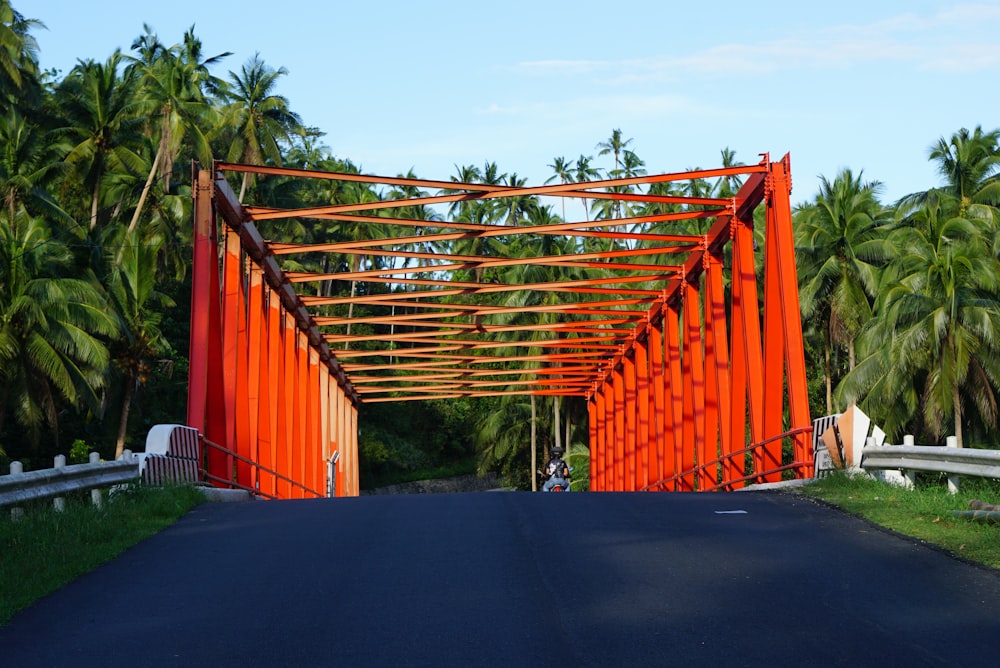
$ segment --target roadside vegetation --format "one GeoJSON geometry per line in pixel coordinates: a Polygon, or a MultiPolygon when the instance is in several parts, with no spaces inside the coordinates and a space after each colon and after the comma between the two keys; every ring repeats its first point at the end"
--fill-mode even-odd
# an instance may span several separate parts
{"type": "Polygon", "coordinates": [[[89,492],[67,497],[65,511],[55,513],[50,501],[33,503],[26,507],[20,520],[12,520],[10,509],[4,507],[0,520],[0,624],[6,624],[17,611],[119,555],[123,551],[168,526],[205,498],[196,487],[186,486],[156,488],[128,485],[111,495],[102,508],[91,506],[89,492]]]}
{"type": "Polygon", "coordinates": [[[977,562],[1000,570],[1000,526],[952,516],[952,510],[969,510],[969,500],[977,499],[991,504],[1000,504],[1000,482],[962,477],[959,493],[953,495],[948,492],[946,480],[934,475],[923,476],[913,490],[895,486],[863,476],[850,476],[843,472],[836,472],[796,490],[806,495],[817,498],[893,531],[939,547],[962,558],[977,562]]]}
{"type": "MultiPolygon", "coordinates": [[[[339,138],[311,125],[279,91],[287,71],[258,55],[244,63],[231,63],[227,45],[204,45],[192,29],[161,39],[152,26],[136,26],[135,35],[109,35],[68,72],[40,69],[35,36],[45,25],[0,0],[0,472],[16,458],[29,470],[48,466],[55,454],[68,454],[73,442],[110,460],[125,447],[138,449],[151,425],[185,421],[191,241],[190,165],[213,160],[363,174],[363,165],[335,151],[339,138]]],[[[831,414],[855,402],[895,441],[904,433],[931,445],[954,433],[965,447],[997,447],[1000,374],[1000,129],[941,128],[941,137],[916,137],[940,175],[939,182],[894,202],[883,201],[881,182],[851,168],[827,177],[795,207],[794,222],[812,415],[831,414]]],[[[514,396],[360,406],[361,485],[392,483],[470,461],[521,489],[531,489],[534,470],[556,444],[571,458],[588,447],[587,410],[580,397],[514,396]]],[[[473,224],[541,224],[671,212],[654,204],[568,201],[556,208],[527,196],[501,206],[494,200],[456,202],[445,212],[414,205],[393,215],[421,220],[443,217],[473,224]]],[[[607,138],[591,137],[551,161],[549,183],[570,183],[677,170],[678,165],[646,163],[639,140],[615,127],[607,138]]],[[[349,204],[434,194],[354,183],[337,188],[278,177],[257,179],[234,176],[231,185],[243,200],[264,206],[349,204]]],[[[312,225],[287,220],[264,234],[303,244],[364,241],[375,223],[312,225]]],[[[558,282],[584,270],[555,263],[546,270],[516,266],[466,278],[504,283],[558,282]]],[[[742,184],[734,178],[653,184],[648,192],[695,197],[731,197],[742,184]]],[[[455,165],[454,182],[521,187],[525,179],[488,160],[481,165],[455,165]]],[[[376,258],[350,254],[300,258],[299,271],[376,270],[376,258]]],[[[543,251],[550,255],[578,253],[606,240],[547,234],[543,251]]],[[[433,252],[489,256],[502,238],[442,242],[433,252]]],[[[390,289],[384,285],[329,281],[318,287],[327,297],[390,289]]],[[[497,306],[515,307],[561,299],[556,292],[522,294],[531,304],[506,304],[497,292],[497,306]]],[[[650,233],[704,232],[663,223],[646,226],[650,233]]],[[[722,148],[721,166],[742,165],[732,150],[722,148]]],[[[377,317],[385,307],[365,306],[353,314],[377,317]]],[[[512,331],[522,324],[514,308],[509,318],[512,331]]],[[[334,306],[327,315],[346,315],[347,306],[334,306]]],[[[505,253],[538,252],[513,246],[505,253]]]]}

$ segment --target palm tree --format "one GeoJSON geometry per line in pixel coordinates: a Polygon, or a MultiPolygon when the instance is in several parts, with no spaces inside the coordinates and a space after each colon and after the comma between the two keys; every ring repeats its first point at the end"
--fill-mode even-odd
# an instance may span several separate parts
{"type": "Polygon", "coordinates": [[[898,432],[918,412],[933,435],[939,438],[950,425],[962,447],[964,427],[969,423],[964,407],[963,394],[985,428],[995,432],[997,423],[996,387],[1000,387],[1000,264],[984,245],[978,222],[954,215],[949,209],[951,199],[932,192],[906,225],[894,232],[891,241],[901,249],[897,259],[886,271],[876,317],[860,339],[868,356],[845,379],[838,391],[847,401],[862,397],[874,418],[883,414],[887,433],[898,432]]]}
{"type": "Polygon", "coordinates": [[[165,309],[175,306],[173,300],[157,290],[157,259],[163,238],[140,239],[135,232],[126,237],[120,262],[111,262],[111,271],[106,288],[111,312],[117,323],[118,334],[114,352],[114,365],[121,375],[122,404],[115,448],[115,458],[122,455],[130,410],[134,399],[152,371],[152,365],[169,347],[159,327],[165,309]]]}
{"type": "Polygon", "coordinates": [[[599,155],[613,154],[614,160],[614,168],[611,174],[613,175],[619,171],[621,162],[620,158],[621,154],[633,140],[632,138],[625,140],[622,139],[622,133],[620,129],[614,129],[610,138],[603,142],[598,143],[596,147],[599,151],[599,155]]]}
{"type": "Polygon", "coordinates": [[[40,218],[29,216],[22,208],[13,220],[0,215],[0,431],[9,416],[27,432],[31,442],[37,443],[41,428],[46,423],[58,439],[58,406],[64,401],[75,407],[97,404],[95,392],[104,384],[103,374],[109,363],[108,351],[98,337],[113,335],[115,326],[103,307],[103,299],[92,278],[70,278],[72,257],[67,248],[53,240],[51,233],[40,218]]]}
{"type": "MultiPolygon", "coordinates": [[[[743,182],[743,178],[738,176],[726,176],[721,178],[717,181],[713,190],[713,196],[721,198],[729,198],[734,196],[739,190],[743,182]]],[[[721,151],[721,166],[724,168],[743,166],[745,163],[736,160],[734,151],[727,147],[721,151]]]]}
{"type": "MultiPolygon", "coordinates": [[[[234,132],[226,159],[231,162],[241,162],[255,165],[282,164],[282,146],[291,146],[292,135],[303,132],[301,118],[289,109],[287,99],[274,93],[279,78],[288,72],[282,67],[276,70],[266,65],[257,53],[242,68],[240,74],[230,72],[230,90],[226,96],[230,103],[226,109],[224,126],[232,128],[234,132]]],[[[240,201],[244,197],[250,178],[250,174],[244,174],[239,195],[240,201]]]]}
{"type": "MultiPolygon", "coordinates": [[[[560,426],[562,415],[560,397],[554,396],[551,400],[551,423],[539,419],[539,402],[546,411],[549,400],[531,395],[530,401],[532,430],[530,436],[531,470],[533,481],[539,449],[538,426],[542,427],[544,434],[550,434],[552,438],[545,438],[550,444],[561,445],[562,433],[560,426]]],[[[580,270],[557,265],[520,264],[503,269],[501,281],[508,284],[527,284],[559,281],[577,277],[580,270]]],[[[573,240],[569,237],[554,235],[545,235],[529,245],[521,241],[509,248],[508,256],[515,257],[554,256],[574,253],[573,240]]],[[[564,300],[564,295],[556,291],[519,291],[506,294],[501,303],[506,307],[522,308],[531,306],[559,304],[564,300]]],[[[503,324],[554,322],[559,316],[551,312],[536,313],[517,310],[497,317],[497,321],[503,324]]],[[[550,224],[556,221],[550,206],[538,206],[529,213],[529,223],[534,226],[550,224]]],[[[519,339],[520,334],[510,333],[510,340],[527,343],[538,338],[547,338],[551,334],[543,332],[531,332],[526,339],[519,339]]],[[[502,421],[504,417],[496,417],[490,424],[495,424],[502,421]]],[[[542,349],[528,348],[534,354],[539,354],[542,349]]],[[[512,346],[510,354],[516,354],[512,346]]]]}
{"type": "MultiPolygon", "coordinates": [[[[530,195],[514,195],[503,198],[498,203],[498,208],[508,225],[517,225],[530,215],[532,211],[538,208],[538,199],[530,195]]],[[[527,180],[523,178],[519,178],[515,172],[506,177],[506,185],[513,187],[525,187],[527,180]]]]}
{"type": "MultiPolygon", "coordinates": [[[[610,178],[619,178],[621,174],[621,156],[626,147],[634,140],[630,138],[626,140],[622,140],[622,133],[620,129],[614,129],[611,136],[607,141],[598,143],[596,147],[599,151],[599,155],[613,154],[614,160],[614,168],[609,173],[610,178]]],[[[615,200],[614,205],[614,218],[621,218],[622,214],[620,201],[615,200]]]]}
{"type": "MultiPolygon", "coordinates": [[[[553,163],[548,165],[553,171],[553,176],[549,177],[545,182],[547,184],[558,178],[561,184],[571,183],[573,181],[572,164],[563,157],[556,157],[553,159],[553,163]]],[[[561,198],[562,212],[562,219],[566,221],[565,206],[565,196],[561,198]]]]}
{"type": "MultiPolygon", "coordinates": [[[[526,443],[534,443],[537,433],[537,408],[533,394],[527,402],[523,395],[505,395],[499,399],[498,404],[490,410],[482,410],[475,426],[475,441],[480,455],[479,470],[483,473],[499,469],[506,481],[527,483],[524,477],[523,455],[526,443]]],[[[532,481],[532,488],[537,490],[537,481],[534,472],[537,467],[537,450],[534,450],[528,469],[532,481]]]]}
{"type": "Polygon", "coordinates": [[[135,97],[134,78],[122,76],[119,72],[123,60],[121,52],[116,50],[104,64],[92,60],[80,61],[59,87],[59,99],[63,101],[62,111],[67,123],[65,135],[74,144],[65,159],[78,167],[82,173],[83,184],[91,194],[90,219],[89,227],[92,231],[97,227],[102,193],[102,180],[107,170],[137,172],[141,167],[142,161],[132,148],[144,121],[139,114],[139,105],[135,97]]]}
{"type": "Polygon", "coordinates": [[[823,341],[827,410],[832,413],[832,395],[833,377],[831,359],[834,347],[842,345],[847,347],[850,369],[854,368],[856,360],[854,339],[860,327],[870,319],[879,276],[879,269],[891,258],[892,248],[885,236],[884,226],[880,222],[881,206],[876,198],[882,185],[877,182],[863,182],[861,172],[856,176],[846,168],[831,182],[821,176],[820,190],[813,203],[798,210],[796,218],[797,251],[803,279],[800,294],[803,318],[820,324],[823,341]]]}
{"type": "Polygon", "coordinates": [[[945,177],[947,185],[944,190],[959,201],[958,216],[965,216],[973,205],[997,206],[1000,202],[1000,180],[997,175],[1000,170],[1000,129],[985,133],[978,125],[972,133],[963,127],[948,140],[941,136],[930,152],[930,159],[937,162],[939,172],[945,177]]]}
{"type": "Polygon", "coordinates": [[[204,92],[205,73],[204,64],[183,58],[185,51],[178,46],[165,47],[147,25],[145,33],[133,42],[132,49],[138,52],[139,56],[130,58],[142,92],[140,100],[142,110],[156,126],[148,129],[156,145],[155,151],[144,186],[128,227],[129,233],[135,229],[154,180],[159,173],[168,184],[174,162],[185,139],[189,139],[195,155],[206,165],[212,162],[211,148],[202,129],[207,115],[212,111],[204,92]]]}
{"type": "Polygon", "coordinates": [[[44,28],[44,24],[34,19],[25,19],[23,15],[13,9],[9,0],[0,0],[0,99],[8,106],[16,106],[21,108],[37,106],[40,89],[38,78],[39,71],[37,54],[38,50],[37,42],[28,32],[34,28],[44,28]]]}
{"type": "MultiPolygon", "coordinates": [[[[450,178],[452,182],[468,184],[482,182],[482,174],[478,167],[471,165],[465,165],[463,166],[455,165],[456,174],[450,178]]],[[[481,205],[481,202],[460,201],[451,202],[449,209],[449,215],[454,217],[456,216],[460,217],[469,215],[468,210],[475,205],[481,205]]],[[[446,189],[441,192],[444,194],[456,193],[460,191],[450,189],[446,189]]]]}
{"type": "Polygon", "coordinates": [[[48,183],[64,165],[57,157],[66,150],[52,133],[44,133],[31,123],[15,108],[11,107],[0,118],[0,205],[10,224],[23,211],[33,215],[43,214],[68,225],[75,225],[73,219],[65,212],[46,187],[48,183]]]}
{"type": "MultiPolygon", "coordinates": [[[[575,163],[573,170],[574,181],[580,183],[594,180],[600,177],[600,171],[596,168],[591,166],[592,156],[585,156],[581,154],[575,163]]],[[[589,221],[589,207],[585,198],[583,201],[586,219],[589,221]]]]}

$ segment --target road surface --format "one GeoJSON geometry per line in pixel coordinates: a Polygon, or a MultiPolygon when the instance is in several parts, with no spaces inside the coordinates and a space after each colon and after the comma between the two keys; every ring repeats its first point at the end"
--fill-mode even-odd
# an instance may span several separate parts
{"type": "Polygon", "coordinates": [[[0,666],[18,666],[711,666],[992,666],[1000,664],[1000,579],[995,571],[972,566],[799,496],[770,492],[727,494],[541,494],[498,492],[201,505],[168,529],[19,614],[0,634],[0,666]]]}

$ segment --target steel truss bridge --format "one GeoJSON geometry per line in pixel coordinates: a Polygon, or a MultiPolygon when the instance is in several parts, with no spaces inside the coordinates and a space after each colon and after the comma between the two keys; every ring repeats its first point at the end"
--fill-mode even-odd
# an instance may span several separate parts
{"type": "Polygon", "coordinates": [[[759,164],[595,181],[521,187],[325,172],[221,163],[193,171],[194,242],[188,423],[203,436],[207,477],[218,485],[248,488],[273,498],[358,494],[358,407],[363,403],[524,394],[584,397],[589,408],[590,488],[597,491],[709,491],[780,479],[786,470],[798,477],[812,476],[811,431],[791,219],[789,156],[774,162],[765,154],[759,164]],[[600,203],[610,215],[597,220],[550,216],[534,223],[491,224],[469,213],[488,205],[515,212],[531,197],[553,203],[549,213],[600,203]],[[309,181],[328,197],[316,205],[280,208],[239,201],[228,179],[272,180],[269,190],[289,192],[309,181]],[[741,185],[733,197],[689,196],[692,184],[722,178],[741,185]],[[374,201],[350,202],[343,195],[355,183],[382,194],[374,201]],[[309,244],[296,241],[294,230],[309,229],[309,244]],[[302,271],[303,266],[326,266],[324,271],[302,271]]]}

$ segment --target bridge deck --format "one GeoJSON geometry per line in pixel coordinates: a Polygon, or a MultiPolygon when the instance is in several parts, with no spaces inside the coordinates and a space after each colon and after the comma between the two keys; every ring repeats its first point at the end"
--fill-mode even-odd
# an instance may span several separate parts
{"type": "Polygon", "coordinates": [[[804,665],[921,665],[947,663],[982,666],[995,653],[1000,622],[1000,581],[995,572],[971,566],[799,497],[764,492],[744,494],[567,494],[489,493],[202,505],[174,526],[25,611],[0,631],[3,665],[193,665],[398,666],[487,665],[804,665]],[[551,654],[557,644],[568,648],[564,657],[551,654]]]}

